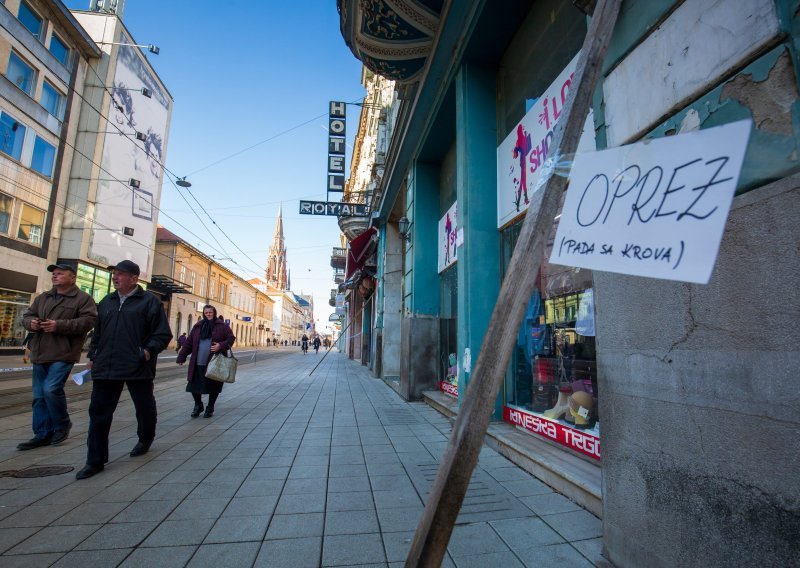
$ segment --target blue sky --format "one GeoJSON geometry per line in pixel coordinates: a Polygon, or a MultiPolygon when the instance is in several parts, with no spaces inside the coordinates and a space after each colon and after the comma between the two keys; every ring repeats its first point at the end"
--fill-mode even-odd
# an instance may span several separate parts
{"type": "MultiPolygon", "coordinates": [[[[164,182],[160,209],[215,246],[214,250],[162,215],[160,223],[208,254],[233,257],[223,264],[247,277],[262,276],[279,206],[281,201],[293,292],[314,293],[316,315],[323,327],[333,309],[326,304],[333,284],[330,256],[332,246],[338,246],[339,229],[334,218],[298,215],[298,199],[325,200],[327,153],[327,112],[329,100],[357,101],[363,97],[360,62],[354,58],[341,37],[335,0],[245,2],[241,0],[213,3],[187,0],[127,0],[123,21],[138,43],[159,45],[161,54],[148,58],[174,98],[166,164],[177,175],[188,175],[193,192],[228,236],[251,258],[240,253],[207,219],[203,219],[225,249],[223,253],[171,184],[164,182]],[[310,120],[308,124],[215,165],[208,165],[310,120]]],[[[348,106],[348,171],[352,137],[357,127],[359,106],[348,106]]],[[[69,9],[88,10],[89,0],[67,0],[69,9]]]]}

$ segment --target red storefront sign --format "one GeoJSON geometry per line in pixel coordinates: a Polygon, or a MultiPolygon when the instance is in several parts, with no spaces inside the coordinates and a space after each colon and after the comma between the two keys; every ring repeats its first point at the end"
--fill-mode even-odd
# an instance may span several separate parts
{"type": "Polygon", "coordinates": [[[523,428],[529,431],[556,442],[591,457],[599,460],[601,456],[600,451],[600,441],[599,437],[580,430],[564,426],[558,422],[544,417],[521,410],[503,406],[503,417],[505,421],[523,428]]]}
{"type": "Polygon", "coordinates": [[[458,398],[458,391],[457,386],[450,383],[446,381],[440,381],[439,386],[440,390],[445,393],[455,398],[458,398]]]}

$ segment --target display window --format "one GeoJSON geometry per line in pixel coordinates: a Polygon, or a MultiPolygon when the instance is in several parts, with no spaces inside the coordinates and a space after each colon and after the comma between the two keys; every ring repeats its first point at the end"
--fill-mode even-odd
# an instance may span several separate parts
{"type": "Polygon", "coordinates": [[[31,294],[4,289],[0,289],[0,347],[20,347],[26,335],[26,331],[23,326],[23,314],[31,302],[31,294]]]}
{"type": "Polygon", "coordinates": [[[109,271],[95,268],[95,267],[81,263],[79,262],[76,283],[79,289],[91,295],[96,302],[100,302],[109,292],[111,288],[111,276],[109,271]]]}
{"type": "Polygon", "coordinates": [[[458,398],[458,380],[457,335],[457,288],[458,284],[456,267],[452,266],[440,274],[440,340],[439,351],[440,355],[439,374],[439,387],[442,392],[454,398],[458,398]]]}
{"type": "MultiPolygon", "coordinates": [[[[598,411],[598,396],[594,310],[591,271],[548,264],[550,249],[548,246],[519,331],[506,378],[504,392],[504,419],[514,425],[595,459],[600,459],[600,417],[598,411]]],[[[521,222],[511,226],[501,233],[504,272],[508,267],[521,227],[521,222]]]]}

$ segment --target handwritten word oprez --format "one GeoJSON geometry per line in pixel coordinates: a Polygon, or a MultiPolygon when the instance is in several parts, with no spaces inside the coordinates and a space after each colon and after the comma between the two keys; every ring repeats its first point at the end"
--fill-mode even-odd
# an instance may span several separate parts
{"type": "Polygon", "coordinates": [[[570,177],[570,185],[561,215],[551,259],[553,263],[642,276],[701,283],[707,283],[711,275],[741,168],[751,126],[749,120],[715,128],[577,156],[570,177]]]}

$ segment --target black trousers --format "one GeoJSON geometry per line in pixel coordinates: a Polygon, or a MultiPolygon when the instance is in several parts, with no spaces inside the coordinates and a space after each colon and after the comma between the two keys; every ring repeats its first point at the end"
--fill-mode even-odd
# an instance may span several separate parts
{"type": "Polygon", "coordinates": [[[104,465],[108,461],[109,447],[109,435],[114,413],[120,398],[124,384],[127,387],[135,408],[138,427],[137,432],[140,443],[151,443],[155,437],[157,418],[157,413],[153,380],[95,380],[93,386],[89,411],[90,422],[87,443],[88,448],[86,464],[94,466],[104,465]]]}

